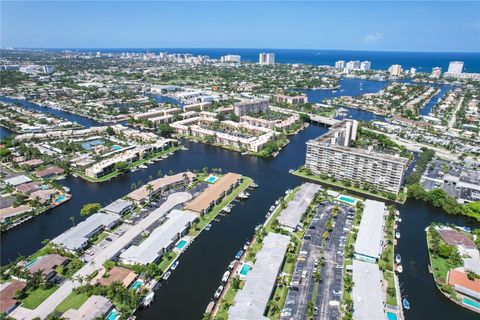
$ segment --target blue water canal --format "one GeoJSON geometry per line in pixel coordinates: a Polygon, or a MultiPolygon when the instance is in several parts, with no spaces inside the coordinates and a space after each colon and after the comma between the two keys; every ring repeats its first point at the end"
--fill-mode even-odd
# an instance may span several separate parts
{"type": "MultiPolygon", "coordinates": [[[[259,185],[247,201],[237,203],[228,216],[221,217],[219,222],[214,222],[210,231],[205,231],[186,249],[178,267],[169,279],[156,293],[154,303],[148,308],[138,311],[138,319],[200,319],[230,261],[247,240],[251,240],[255,226],[263,222],[268,209],[286,190],[302,183],[302,179],[289,175],[288,170],[304,163],[306,147],[305,142],[325,133],[329,128],[315,125],[310,126],[291,138],[290,144],[274,159],[261,159],[202,144],[184,141],[188,151],[179,151],[169,158],[151,165],[146,169],[126,174],[101,184],[92,184],[71,176],[59,182],[71,189],[73,197],[70,201],[35,218],[6,233],[1,233],[1,263],[4,264],[20,255],[29,255],[40,248],[42,239],[51,239],[73,225],[70,217],[74,216],[76,223],[84,219],[79,213],[84,203],[97,202],[105,205],[130,192],[131,184],[140,180],[146,182],[150,176],[155,178],[159,169],[164,173],[169,171],[200,170],[204,167],[221,168],[225,171],[237,172],[253,178],[259,185]]],[[[406,314],[407,319],[454,319],[465,320],[474,318],[475,314],[450,302],[435,288],[432,277],[428,272],[428,258],[424,230],[432,221],[472,226],[473,222],[466,218],[446,215],[440,210],[417,200],[409,200],[403,205],[398,205],[403,220],[400,224],[401,237],[397,250],[402,256],[404,271],[400,278],[403,294],[409,297],[412,307],[406,314]]],[[[373,116],[365,111],[350,115],[358,119],[368,120],[373,116]]],[[[72,121],[71,114],[67,113],[62,116],[72,121]]]]}

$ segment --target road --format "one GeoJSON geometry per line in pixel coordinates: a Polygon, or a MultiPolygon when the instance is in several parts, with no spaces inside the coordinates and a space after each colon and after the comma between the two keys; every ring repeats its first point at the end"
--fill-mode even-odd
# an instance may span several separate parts
{"type": "Polygon", "coordinates": [[[448,128],[453,128],[454,125],[456,121],[456,116],[459,110],[460,109],[464,99],[464,97],[462,97],[456,107],[452,115],[452,117],[448,123],[448,128]]]}
{"type": "Polygon", "coordinates": [[[44,319],[55,310],[55,309],[72,291],[75,287],[83,285],[78,279],[86,277],[96,270],[100,269],[105,261],[110,259],[124,247],[130,243],[133,239],[176,206],[190,200],[192,196],[186,192],[172,193],[163,204],[138,223],[130,228],[121,236],[115,240],[108,246],[104,249],[96,253],[92,261],[84,265],[72,278],[72,280],[65,281],[60,287],[34,310],[27,309],[20,306],[9,315],[16,319],[32,319],[37,318],[44,319]]]}

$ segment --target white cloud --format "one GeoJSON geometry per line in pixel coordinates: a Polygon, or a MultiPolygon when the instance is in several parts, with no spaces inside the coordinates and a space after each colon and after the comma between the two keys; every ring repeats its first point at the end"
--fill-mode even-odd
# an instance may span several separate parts
{"type": "Polygon", "coordinates": [[[364,41],[369,43],[377,41],[381,39],[382,39],[382,34],[378,31],[371,34],[369,34],[364,37],[364,41]]]}

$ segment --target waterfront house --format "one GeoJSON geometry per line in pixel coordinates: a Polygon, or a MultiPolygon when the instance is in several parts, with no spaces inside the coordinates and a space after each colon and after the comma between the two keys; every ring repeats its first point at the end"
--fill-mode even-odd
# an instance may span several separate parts
{"type": "Polygon", "coordinates": [[[118,282],[122,283],[124,287],[128,287],[134,282],[138,275],[130,269],[118,266],[114,266],[111,270],[108,271],[107,276],[103,276],[98,279],[98,284],[105,286],[108,286],[114,282],[118,282]]]}
{"type": "Polygon", "coordinates": [[[13,311],[16,307],[18,302],[15,298],[15,294],[19,291],[23,290],[26,286],[25,282],[17,280],[11,280],[13,281],[0,284],[0,312],[3,313],[8,314],[13,311]]]}
{"type": "Polygon", "coordinates": [[[127,200],[121,199],[117,199],[117,200],[111,203],[107,206],[103,208],[104,211],[108,213],[119,214],[117,215],[122,215],[130,211],[133,207],[133,202],[127,200]]]}
{"type": "Polygon", "coordinates": [[[53,165],[54,166],[50,166],[40,171],[37,171],[35,175],[39,178],[46,179],[46,178],[50,178],[56,176],[61,175],[64,173],[64,169],[61,168],[57,166],[53,165]]]}
{"type": "Polygon", "coordinates": [[[76,309],[70,309],[65,312],[62,316],[63,319],[76,320],[84,320],[103,319],[107,312],[112,308],[113,304],[106,298],[102,296],[94,295],[89,297],[78,310],[76,309]]]}
{"type": "Polygon", "coordinates": [[[56,267],[64,266],[69,263],[69,259],[58,254],[47,254],[49,255],[42,256],[36,259],[28,265],[27,264],[26,269],[32,274],[41,270],[43,278],[47,281],[56,275],[56,267]]]}

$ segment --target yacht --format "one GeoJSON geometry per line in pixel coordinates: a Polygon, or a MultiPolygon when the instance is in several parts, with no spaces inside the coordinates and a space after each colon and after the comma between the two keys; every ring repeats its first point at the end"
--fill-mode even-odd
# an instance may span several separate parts
{"type": "Polygon", "coordinates": [[[175,270],[177,267],[179,263],[179,262],[177,259],[172,265],[170,269],[173,270],[175,270]]]}
{"type": "Polygon", "coordinates": [[[398,273],[402,273],[403,272],[403,268],[402,265],[398,265],[397,267],[397,271],[398,273]]]}
{"type": "Polygon", "coordinates": [[[145,165],[144,164],[137,166],[142,169],[146,169],[149,168],[145,165]]]}
{"type": "Polygon", "coordinates": [[[410,304],[408,300],[406,299],[408,298],[403,298],[402,300],[402,304],[404,309],[409,310],[410,308],[410,304]]]}
{"type": "Polygon", "coordinates": [[[168,280],[169,276],[170,278],[171,272],[172,271],[168,271],[164,274],[163,278],[164,280],[168,280]]]}
{"type": "Polygon", "coordinates": [[[230,271],[226,271],[223,275],[222,280],[223,283],[226,283],[228,280],[230,276],[230,271]]]}
{"type": "Polygon", "coordinates": [[[397,239],[401,238],[399,237],[401,236],[399,231],[396,231],[395,234],[395,238],[397,239]]]}
{"type": "Polygon", "coordinates": [[[395,257],[396,264],[397,263],[401,263],[401,257],[398,253],[395,257]]]}
{"type": "Polygon", "coordinates": [[[142,302],[143,307],[144,306],[148,306],[153,302],[154,296],[154,292],[150,292],[150,293],[146,295],[142,302]]]}
{"type": "Polygon", "coordinates": [[[224,288],[223,285],[220,285],[215,292],[214,297],[215,300],[219,298],[224,288]]]}
{"type": "Polygon", "coordinates": [[[208,230],[206,231],[210,230],[212,225],[211,224],[207,224],[205,227],[205,230],[208,230]]]}

